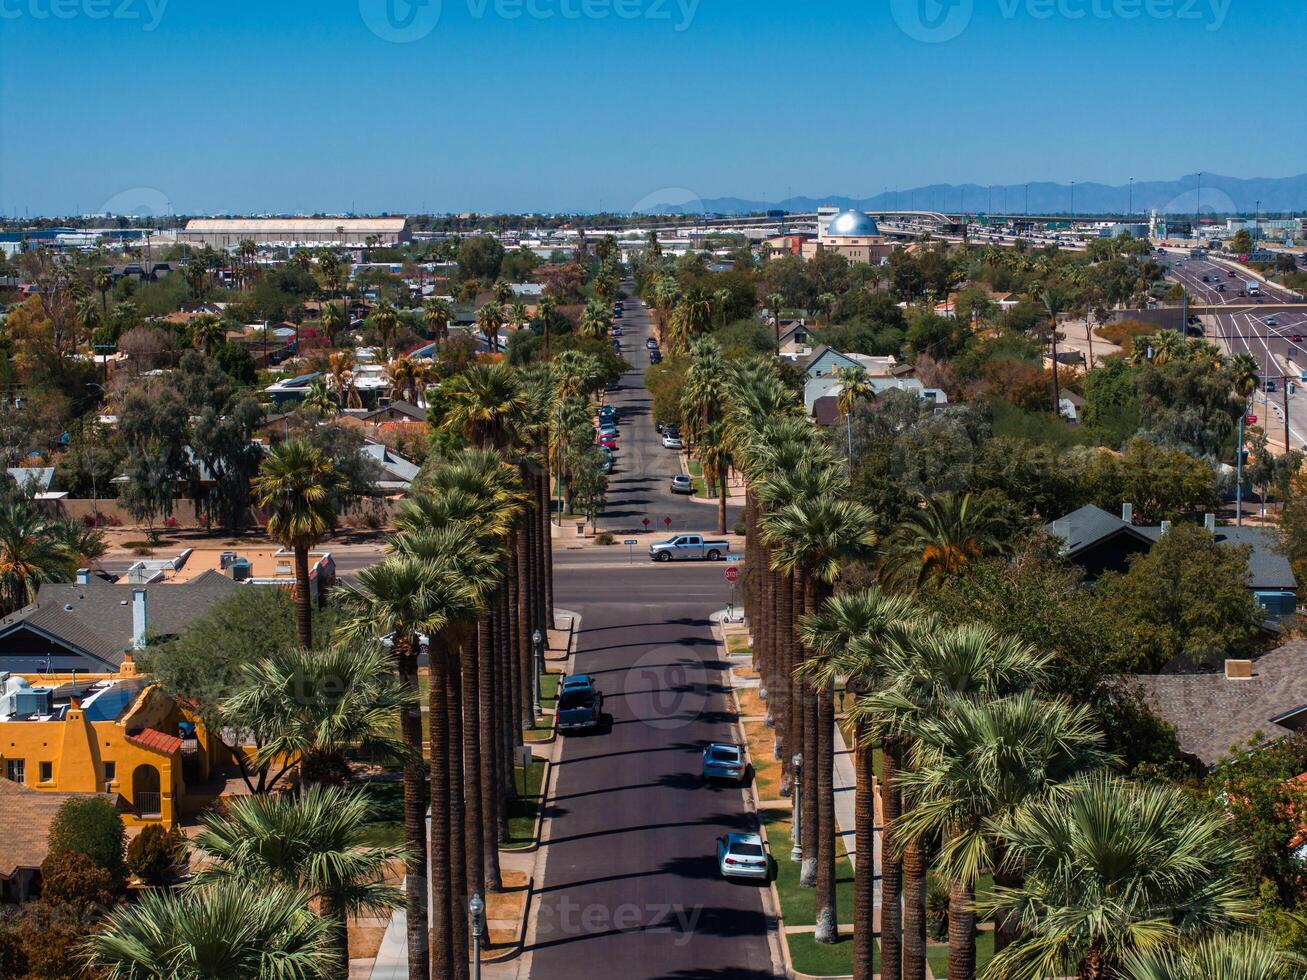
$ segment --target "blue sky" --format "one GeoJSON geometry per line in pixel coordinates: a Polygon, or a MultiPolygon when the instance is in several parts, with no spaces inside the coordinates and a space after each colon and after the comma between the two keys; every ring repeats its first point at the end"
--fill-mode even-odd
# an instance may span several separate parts
{"type": "Polygon", "coordinates": [[[430,0],[415,9],[405,0],[0,0],[0,208],[7,214],[93,212],[109,203],[194,213],[320,210],[463,211],[629,210],[651,195],[780,199],[790,194],[858,196],[934,182],[1104,181],[1170,179],[1199,170],[1244,178],[1307,172],[1307,97],[1302,70],[1307,4],[1299,0],[699,0],[430,0]]]}

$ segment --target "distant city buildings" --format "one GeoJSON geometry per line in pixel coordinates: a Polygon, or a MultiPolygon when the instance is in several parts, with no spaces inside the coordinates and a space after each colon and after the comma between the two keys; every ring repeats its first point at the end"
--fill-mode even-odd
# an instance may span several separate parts
{"type": "Polygon", "coordinates": [[[413,240],[408,218],[281,218],[191,219],[184,230],[177,232],[178,243],[217,248],[229,248],[247,240],[257,244],[337,246],[342,247],[363,247],[369,245],[393,245],[413,240]]]}

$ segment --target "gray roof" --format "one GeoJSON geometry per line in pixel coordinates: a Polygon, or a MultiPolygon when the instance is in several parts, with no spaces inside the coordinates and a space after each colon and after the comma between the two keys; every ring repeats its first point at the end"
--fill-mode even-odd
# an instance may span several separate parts
{"type": "Polygon", "coordinates": [[[396,400],[386,407],[377,409],[363,416],[364,419],[371,420],[379,416],[392,411],[416,420],[426,422],[428,414],[426,410],[404,400],[396,400]]]}
{"type": "Polygon", "coordinates": [[[1255,661],[1251,679],[1231,680],[1222,673],[1150,675],[1135,677],[1151,709],[1176,728],[1182,750],[1211,766],[1227,754],[1232,746],[1246,744],[1258,731],[1268,740],[1292,735],[1294,730],[1276,721],[1307,706],[1307,640],[1292,640],[1255,661]]]}
{"type": "Polygon", "coordinates": [[[1073,557],[1081,551],[1123,530],[1127,530],[1141,540],[1155,541],[1157,538],[1149,538],[1142,530],[1091,504],[1046,525],[1043,530],[1050,535],[1063,538],[1066,542],[1062,553],[1068,557],[1073,557]]]}
{"type": "Polygon", "coordinates": [[[132,593],[140,588],[146,592],[147,630],[152,635],[175,635],[241,586],[220,573],[210,570],[186,582],[127,586],[108,583],[93,576],[89,583],[41,584],[34,603],[0,621],[0,638],[24,628],[36,630],[115,667],[119,666],[133,639],[132,593]]]}
{"type": "Polygon", "coordinates": [[[378,483],[379,488],[387,490],[407,490],[417,477],[420,470],[419,466],[383,444],[368,439],[359,451],[377,461],[382,470],[382,476],[378,483]]]}

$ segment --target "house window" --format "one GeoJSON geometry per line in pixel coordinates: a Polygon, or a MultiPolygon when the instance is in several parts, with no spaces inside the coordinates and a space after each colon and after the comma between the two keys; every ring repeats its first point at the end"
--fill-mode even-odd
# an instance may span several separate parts
{"type": "Polygon", "coordinates": [[[104,773],[104,782],[109,783],[116,781],[116,763],[112,761],[107,761],[103,763],[104,773]]]}
{"type": "Polygon", "coordinates": [[[25,760],[21,759],[11,759],[6,761],[6,768],[5,775],[7,779],[13,782],[21,784],[25,782],[25,760]]]}
{"type": "Polygon", "coordinates": [[[52,762],[46,761],[39,762],[39,782],[44,783],[48,783],[53,781],[53,769],[52,762]]]}

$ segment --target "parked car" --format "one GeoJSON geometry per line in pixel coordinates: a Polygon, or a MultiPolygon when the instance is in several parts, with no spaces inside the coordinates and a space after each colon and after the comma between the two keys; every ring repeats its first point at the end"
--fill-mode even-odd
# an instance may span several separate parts
{"type": "Polygon", "coordinates": [[[569,675],[562,678],[559,683],[557,709],[557,726],[560,731],[575,731],[592,730],[601,726],[603,697],[595,685],[592,677],[585,675],[569,675]]]}
{"type": "Polygon", "coordinates": [[[652,560],[662,562],[677,560],[698,560],[717,561],[730,552],[730,544],[727,540],[705,539],[701,534],[683,534],[667,540],[650,544],[650,555],[652,560]]]}
{"type": "Polygon", "coordinates": [[[649,353],[650,364],[657,364],[661,362],[662,358],[662,354],[657,350],[654,350],[649,353]]]}
{"type": "Polygon", "coordinates": [[[667,449],[679,450],[683,448],[683,443],[679,436],[664,433],[662,440],[663,447],[667,449]]]}
{"type": "Polygon", "coordinates": [[[740,746],[732,743],[718,743],[714,742],[705,747],[702,754],[702,775],[705,780],[721,779],[742,782],[745,777],[747,766],[744,752],[740,746]]]}
{"type": "Polygon", "coordinates": [[[719,871],[723,877],[766,881],[769,876],[769,861],[761,838],[758,834],[730,833],[717,838],[717,862],[719,871]]]}
{"type": "Polygon", "coordinates": [[[610,435],[600,435],[598,442],[599,446],[615,452],[617,448],[617,437],[610,435]]]}
{"type": "Polygon", "coordinates": [[[610,419],[615,422],[618,417],[617,409],[611,405],[605,405],[600,408],[598,415],[600,420],[610,419]]]}
{"type": "Polygon", "coordinates": [[[658,344],[657,340],[651,337],[646,340],[645,344],[646,348],[652,351],[658,349],[658,344]]]}
{"type": "Polygon", "coordinates": [[[612,340],[613,349],[619,353],[621,352],[621,340],[615,337],[612,340]]]}
{"type": "Polygon", "coordinates": [[[622,328],[620,324],[613,324],[611,328],[611,332],[614,337],[619,337],[623,336],[622,328]]]}
{"type": "Polygon", "coordinates": [[[671,478],[670,492],[674,494],[680,494],[693,495],[694,491],[692,480],[688,475],[678,474],[671,478]]]}
{"type": "Polygon", "coordinates": [[[619,432],[616,426],[611,424],[602,424],[599,429],[599,434],[601,438],[608,437],[615,439],[619,439],[619,432]]]}

